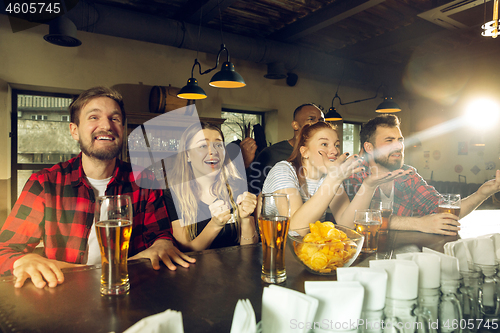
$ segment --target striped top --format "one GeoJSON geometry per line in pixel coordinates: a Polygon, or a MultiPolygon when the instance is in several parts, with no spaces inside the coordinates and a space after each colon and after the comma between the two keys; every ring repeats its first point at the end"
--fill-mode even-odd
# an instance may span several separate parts
{"type": "MultiPolygon", "coordinates": [[[[263,185],[262,193],[273,193],[279,190],[290,188],[296,188],[299,192],[304,203],[312,196],[314,195],[323,182],[325,178],[324,176],[318,180],[314,180],[307,178],[306,179],[307,190],[309,195],[306,194],[300,186],[299,183],[298,177],[291,163],[287,161],[280,161],[271,169],[263,185]]],[[[324,221],[326,212],[324,212],[320,220],[324,221]]]]}

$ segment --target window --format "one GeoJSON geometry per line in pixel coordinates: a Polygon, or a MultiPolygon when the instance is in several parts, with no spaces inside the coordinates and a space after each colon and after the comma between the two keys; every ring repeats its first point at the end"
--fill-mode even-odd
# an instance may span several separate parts
{"type": "Polygon", "coordinates": [[[227,109],[223,108],[221,114],[221,118],[226,119],[221,128],[225,138],[226,144],[236,140],[243,140],[246,136],[244,132],[245,127],[250,128],[250,134],[253,138],[253,125],[259,124],[263,126],[263,113],[257,112],[250,112],[238,110],[227,109]]]}
{"type": "Polygon", "coordinates": [[[77,155],[80,150],[77,142],[71,137],[67,123],[69,119],[68,107],[72,100],[72,96],[64,94],[54,94],[30,91],[13,90],[13,110],[12,114],[18,117],[12,117],[12,197],[17,198],[31,174],[44,168],[52,166],[59,162],[65,161],[77,155]]]}
{"type": "Polygon", "coordinates": [[[46,120],[48,119],[47,115],[31,115],[31,120],[46,120]]]}
{"type": "Polygon", "coordinates": [[[360,136],[359,136],[361,128],[361,123],[347,122],[343,122],[343,152],[348,152],[351,154],[359,154],[361,146],[360,143],[360,136]]]}

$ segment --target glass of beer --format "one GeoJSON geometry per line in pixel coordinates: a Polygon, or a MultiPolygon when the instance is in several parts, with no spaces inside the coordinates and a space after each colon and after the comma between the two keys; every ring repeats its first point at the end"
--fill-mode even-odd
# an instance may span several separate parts
{"type": "Polygon", "coordinates": [[[370,208],[376,210],[380,210],[382,219],[382,224],[380,230],[382,232],[387,232],[389,228],[389,224],[391,216],[393,212],[393,202],[391,201],[383,201],[380,200],[376,201],[372,201],[370,205],[370,208]]]}
{"type": "Polygon", "coordinates": [[[261,194],[259,200],[258,220],[260,236],[262,241],[263,259],[261,278],[265,283],[281,283],[286,280],[285,255],[287,236],[290,223],[290,208],[289,199],[287,194],[281,194],[274,193],[270,194],[261,194]]]}
{"type": "Polygon", "coordinates": [[[102,270],[101,275],[101,285],[100,290],[102,294],[109,295],[118,295],[128,292],[130,286],[127,263],[128,255],[129,243],[132,231],[132,224],[133,218],[131,198],[126,195],[115,195],[97,197],[95,209],[95,227],[101,255],[102,270]]]}
{"type": "Polygon", "coordinates": [[[443,194],[441,198],[439,199],[438,208],[438,213],[450,213],[455,215],[458,217],[460,216],[461,204],[461,198],[460,194],[443,194]]]}
{"type": "Polygon", "coordinates": [[[382,219],[380,210],[369,209],[367,210],[355,210],[355,216],[354,223],[356,232],[364,236],[364,241],[363,246],[361,251],[365,253],[373,253],[377,251],[378,247],[378,241],[380,228],[382,223],[382,219]]]}

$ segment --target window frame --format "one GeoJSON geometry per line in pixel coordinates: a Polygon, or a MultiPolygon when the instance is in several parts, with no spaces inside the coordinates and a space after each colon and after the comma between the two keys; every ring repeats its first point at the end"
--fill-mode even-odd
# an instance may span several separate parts
{"type": "MultiPolygon", "coordinates": [[[[237,113],[248,114],[253,115],[257,115],[261,116],[261,124],[260,124],[265,131],[265,116],[266,112],[260,111],[252,111],[239,109],[223,107],[221,109],[221,115],[223,111],[224,112],[237,113]]],[[[222,126],[225,122],[220,126],[222,130],[222,126]]],[[[228,144],[227,140],[226,138],[226,144],[228,144]]],[[[233,140],[229,141],[232,142],[233,140]]],[[[242,140],[244,139],[243,137],[242,140]]]]}
{"type": "Polygon", "coordinates": [[[11,94],[12,107],[11,118],[11,189],[12,207],[13,207],[18,197],[17,186],[18,188],[18,170],[33,170],[38,171],[44,168],[52,167],[55,163],[18,163],[18,112],[20,111],[18,108],[18,95],[33,95],[47,97],[70,98],[73,100],[79,95],[64,93],[48,92],[32,90],[18,89],[12,89],[11,94]]]}
{"type": "MultiPolygon", "coordinates": [[[[359,125],[361,130],[366,122],[354,121],[350,121],[344,120],[342,123],[342,127],[343,125],[344,124],[359,125]]],[[[342,151],[345,152],[344,149],[344,142],[343,137],[344,135],[343,130],[343,126],[342,129],[342,151]]],[[[359,148],[361,151],[362,147],[361,140],[359,140],[359,148]]],[[[360,152],[358,151],[356,152],[349,152],[352,154],[357,154],[360,152]]],[[[359,137],[359,132],[358,135],[359,137]]]]}

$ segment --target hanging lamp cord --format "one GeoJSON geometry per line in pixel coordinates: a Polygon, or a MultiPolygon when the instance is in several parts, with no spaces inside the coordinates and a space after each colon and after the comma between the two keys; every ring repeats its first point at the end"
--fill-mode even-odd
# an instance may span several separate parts
{"type": "Polygon", "coordinates": [[[194,70],[197,65],[198,65],[199,69],[199,73],[200,75],[204,75],[209,73],[216,69],[218,66],[220,61],[220,57],[221,53],[225,51],[227,56],[226,61],[228,62],[230,61],[230,57],[229,52],[225,45],[223,40],[222,23],[222,18],[220,6],[220,0],[218,0],[217,5],[218,5],[219,15],[219,22],[221,38],[221,43],[222,43],[217,55],[216,62],[215,66],[202,72],[201,68],[201,64],[198,61],[199,43],[201,32],[202,13],[200,11],[200,21],[198,35],[198,42],[197,53],[195,61],[193,65],[191,73],[191,77],[193,78],[194,70]]]}

